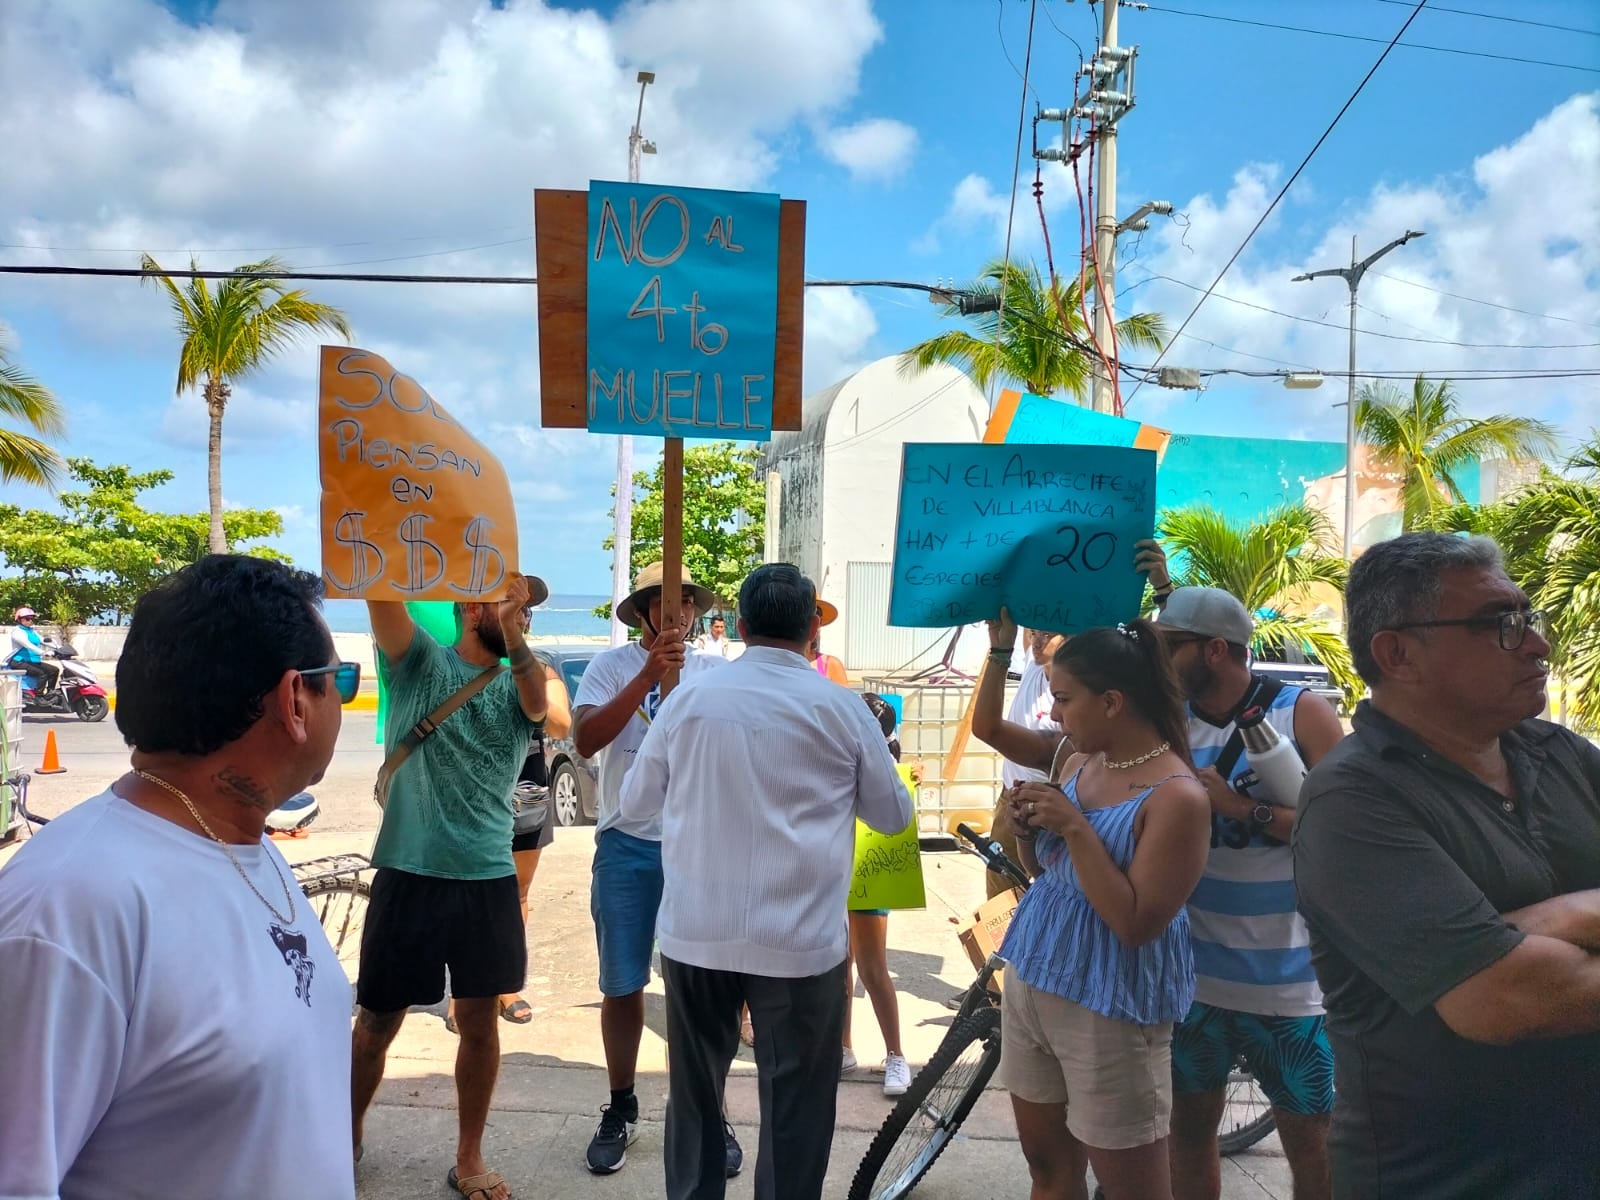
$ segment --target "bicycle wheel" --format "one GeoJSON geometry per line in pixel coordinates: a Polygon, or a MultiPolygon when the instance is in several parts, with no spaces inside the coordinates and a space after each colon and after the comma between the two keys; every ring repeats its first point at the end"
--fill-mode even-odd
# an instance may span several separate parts
{"type": "Polygon", "coordinates": [[[351,990],[352,1002],[358,973],[360,948],[371,891],[370,884],[357,876],[334,876],[313,880],[305,886],[304,893],[334,949],[351,990]]]}
{"type": "Polygon", "coordinates": [[[1256,1082],[1247,1066],[1241,1060],[1230,1075],[1226,1091],[1226,1104],[1219,1134],[1219,1151],[1224,1158],[1240,1152],[1264,1139],[1275,1127],[1273,1112],[1269,1101],[1256,1082]]]}
{"type": "Polygon", "coordinates": [[[852,1182],[847,1200],[895,1200],[909,1194],[945,1148],[977,1101],[999,1064],[1001,1012],[991,1006],[958,1019],[926,1066],[916,1076],[906,1094],[899,1100],[869,1147],[852,1182]]]}

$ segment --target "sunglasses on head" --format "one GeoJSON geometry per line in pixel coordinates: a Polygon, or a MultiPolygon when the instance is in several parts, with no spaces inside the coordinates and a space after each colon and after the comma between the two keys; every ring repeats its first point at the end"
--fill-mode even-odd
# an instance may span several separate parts
{"type": "Polygon", "coordinates": [[[332,675],[335,688],[340,698],[342,704],[348,704],[354,700],[359,690],[361,678],[361,668],[359,662],[345,661],[338,664],[300,670],[299,675],[304,676],[332,675]]]}

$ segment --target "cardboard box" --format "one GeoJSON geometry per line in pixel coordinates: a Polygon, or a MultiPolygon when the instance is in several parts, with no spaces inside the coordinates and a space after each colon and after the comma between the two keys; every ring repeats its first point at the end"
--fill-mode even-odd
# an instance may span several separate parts
{"type": "Polygon", "coordinates": [[[992,897],[974,913],[974,923],[958,931],[958,936],[975,969],[981,969],[991,955],[998,951],[1013,915],[1023,895],[1024,889],[1017,887],[992,897]]]}

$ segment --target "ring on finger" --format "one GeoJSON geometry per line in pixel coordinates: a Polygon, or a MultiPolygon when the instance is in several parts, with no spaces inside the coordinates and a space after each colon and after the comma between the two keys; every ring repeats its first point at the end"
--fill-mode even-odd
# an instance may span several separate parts
{"type": "Polygon", "coordinates": [[[1037,804],[1033,801],[1030,800],[1028,810],[1030,816],[1036,814],[1037,804]]]}

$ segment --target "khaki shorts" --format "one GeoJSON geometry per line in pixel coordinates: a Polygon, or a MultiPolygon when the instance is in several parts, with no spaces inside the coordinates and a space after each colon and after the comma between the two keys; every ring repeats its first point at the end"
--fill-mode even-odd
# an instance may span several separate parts
{"type": "Polygon", "coordinates": [[[1067,1129],[1080,1143],[1100,1149],[1129,1149],[1153,1143],[1168,1135],[1172,1101],[1171,1052],[1172,1023],[1145,1026],[1104,1017],[1061,997],[1028,987],[1009,966],[1005,972],[1002,997],[1002,1051],[999,1073],[1001,1082],[1014,1097],[1037,1104],[1065,1104],[1067,1129]]]}

